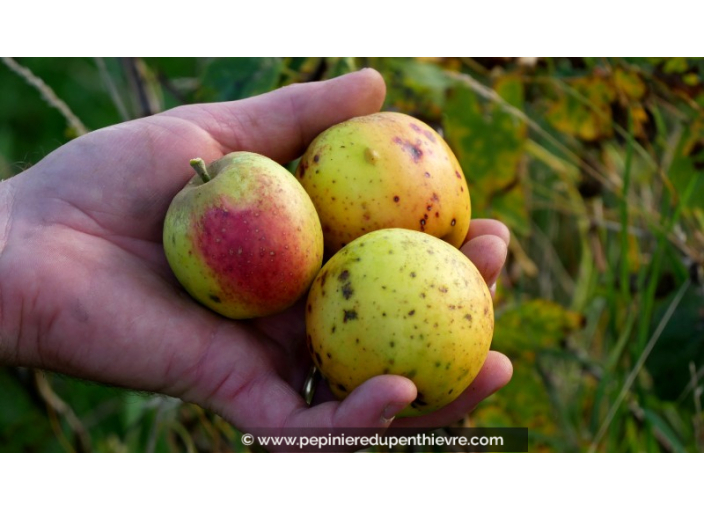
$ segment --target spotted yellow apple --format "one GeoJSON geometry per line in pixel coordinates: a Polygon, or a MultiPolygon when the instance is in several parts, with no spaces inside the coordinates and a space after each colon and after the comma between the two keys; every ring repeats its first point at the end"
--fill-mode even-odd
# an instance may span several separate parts
{"type": "Polygon", "coordinates": [[[396,374],[412,379],[418,390],[417,399],[399,415],[412,416],[432,412],[450,403],[466,389],[479,372],[488,354],[493,334],[494,320],[491,294],[480,272],[463,253],[446,242],[425,233],[403,229],[383,229],[361,236],[337,252],[323,267],[313,283],[308,296],[306,313],[307,345],[315,364],[327,381],[332,392],[339,398],[343,398],[369,378],[383,374],[396,374]]]}
{"type": "Polygon", "coordinates": [[[462,244],[468,231],[471,214],[470,196],[463,171],[451,149],[438,133],[421,121],[405,114],[390,112],[383,112],[351,119],[329,128],[314,139],[301,159],[296,171],[297,177],[310,196],[319,214],[324,234],[326,255],[330,255],[360,236],[372,231],[385,228],[406,228],[426,233],[442,239],[456,247],[462,244]]]}

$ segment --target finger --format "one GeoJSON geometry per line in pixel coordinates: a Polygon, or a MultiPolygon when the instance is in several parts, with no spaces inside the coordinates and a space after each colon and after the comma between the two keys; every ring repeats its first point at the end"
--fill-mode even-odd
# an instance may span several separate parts
{"type": "Polygon", "coordinates": [[[479,271],[489,287],[493,287],[499,275],[507,257],[507,246],[503,239],[495,235],[480,235],[479,237],[475,237],[461,247],[461,251],[472,261],[479,271]]]}
{"type": "Polygon", "coordinates": [[[381,375],[368,380],[354,390],[342,401],[331,406],[333,412],[328,416],[329,411],[322,406],[310,409],[309,415],[315,417],[317,422],[324,423],[328,421],[333,429],[346,428],[374,428],[383,429],[389,426],[396,414],[409,405],[417,396],[416,386],[407,378],[394,375],[381,375]]]}
{"type": "Polygon", "coordinates": [[[45,160],[44,175],[33,182],[44,190],[35,190],[31,196],[42,196],[60,189],[64,200],[91,210],[98,209],[105,212],[98,223],[120,233],[153,241],[160,241],[163,218],[173,197],[195,174],[187,161],[198,156],[209,163],[232,151],[249,151],[265,155],[281,163],[293,160],[302,153],[312,138],[329,126],[352,117],[376,112],[381,107],[385,94],[384,81],[376,71],[364,70],[327,81],[288,86],[266,94],[238,101],[183,106],[149,117],[95,131],[64,146],[45,160]],[[84,186],[69,186],[65,183],[80,180],[84,186]]]}
{"type": "Polygon", "coordinates": [[[489,219],[473,219],[470,224],[469,230],[465,240],[467,242],[474,238],[486,235],[493,235],[502,239],[507,246],[510,241],[510,232],[507,226],[503,223],[497,220],[489,219]]]}
{"type": "Polygon", "coordinates": [[[512,377],[513,369],[511,362],[506,356],[495,351],[490,351],[488,356],[480,372],[470,386],[454,401],[438,411],[424,416],[408,418],[398,418],[391,427],[430,428],[436,428],[460,421],[483,400],[507,384],[512,377]]]}
{"type": "Polygon", "coordinates": [[[303,403],[302,399],[283,382],[274,378],[260,379],[247,389],[247,394],[243,399],[252,400],[248,403],[238,399],[236,408],[247,408],[247,422],[242,422],[237,416],[227,412],[224,417],[231,420],[239,427],[257,435],[286,436],[321,436],[345,434],[353,434],[357,431],[367,433],[382,433],[388,428],[396,414],[409,405],[417,396],[415,385],[407,378],[391,375],[381,375],[368,380],[353,391],[341,402],[331,401],[309,408],[303,403]],[[279,425],[272,428],[271,423],[279,425]]]}
{"type": "Polygon", "coordinates": [[[386,92],[384,80],[376,70],[366,69],[323,82],[292,85],[261,96],[233,102],[196,105],[176,109],[164,114],[188,119],[209,133],[222,147],[223,153],[239,150],[260,153],[282,163],[292,160],[301,155],[313,138],[328,127],[353,117],[374,113],[381,108],[386,92]]]}

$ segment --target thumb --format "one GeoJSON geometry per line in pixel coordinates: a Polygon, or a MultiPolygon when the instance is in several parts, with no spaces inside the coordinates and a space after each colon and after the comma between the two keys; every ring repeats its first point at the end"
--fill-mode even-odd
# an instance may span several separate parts
{"type": "Polygon", "coordinates": [[[386,92],[384,80],[378,72],[372,69],[366,69],[325,81],[292,85],[258,96],[238,101],[184,106],[161,114],[183,118],[196,124],[218,142],[224,153],[239,150],[260,153],[282,163],[292,160],[301,155],[313,138],[329,127],[350,118],[377,112],[382,106],[386,92]]]}

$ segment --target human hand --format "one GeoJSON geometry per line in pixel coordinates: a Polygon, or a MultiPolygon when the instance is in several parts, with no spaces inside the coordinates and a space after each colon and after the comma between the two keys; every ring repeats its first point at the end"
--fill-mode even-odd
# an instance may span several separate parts
{"type": "MultiPolygon", "coordinates": [[[[400,376],[386,375],[367,381],[342,402],[327,401],[308,408],[299,393],[311,362],[305,346],[304,314],[300,304],[276,316],[246,321],[229,321],[196,304],[179,286],[166,262],[161,241],[163,220],[170,201],[193,174],[187,161],[196,155],[210,162],[238,149],[260,153],[282,163],[296,158],[319,132],[350,117],[377,112],[383,103],[386,86],[375,71],[367,70],[326,82],[297,85],[238,102],[184,106],[150,117],[113,126],[83,136],[56,150],[26,172],[0,184],[0,363],[40,368],[129,388],[166,394],[210,408],[244,431],[262,427],[284,430],[289,428],[388,427],[394,414],[417,397],[414,383],[400,376]]],[[[512,366],[505,356],[492,351],[477,379],[455,402],[431,415],[397,420],[400,425],[436,427],[452,423],[510,380],[512,366]]],[[[473,220],[463,252],[473,260],[489,285],[493,285],[505,259],[508,230],[493,220],[473,220]]]]}

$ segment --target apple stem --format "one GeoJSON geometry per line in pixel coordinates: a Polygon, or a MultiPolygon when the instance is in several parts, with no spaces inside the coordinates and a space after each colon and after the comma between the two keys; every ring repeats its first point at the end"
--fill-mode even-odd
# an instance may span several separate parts
{"type": "Polygon", "coordinates": [[[197,174],[200,176],[204,183],[210,182],[211,178],[207,171],[205,163],[202,158],[195,158],[190,160],[190,164],[197,174]]]}

